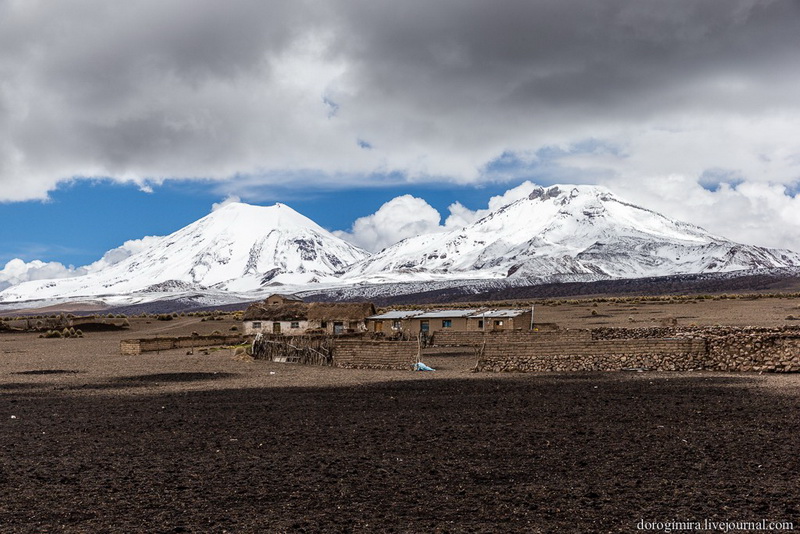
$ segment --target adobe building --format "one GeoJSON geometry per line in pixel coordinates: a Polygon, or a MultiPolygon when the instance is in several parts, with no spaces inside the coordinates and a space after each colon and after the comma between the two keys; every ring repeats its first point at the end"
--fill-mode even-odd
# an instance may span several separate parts
{"type": "Polygon", "coordinates": [[[532,309],[486,309],[482,310],[472,309],[461,310],[460,309],[426,311],[422,310],[395,310],[367,317],[367,328],[369,332],[383,333],[389,336],[400,333],[416,335],[421,332],[431,334],[440,331],[488,331],[511,330],[532,330],[532,309]]]}
{"type": "Polygon", "coordinates": [[[474,314],[467,318],[466,330],[471,331],[488,331],[511,330],[531,330],[533,326],[531,309],[499,309],[493,310],[484,310],[474,314]]]}
{"type": "Polygon", "coordinates": [[[309,329],[308,310],[308,304],[294,302],[283,304],[270,304],[266,301],[259,303],[255,303],[249,306],[243,315],[243,331],[246,336],[260,333],[267,334],[303,334],[309,329]]]}
{"type": "Polygon", "coordinates": [[[407,334],[412,333],[416,335],[417,331],[412,332],[410,319],[415,316],[425,312],[422,310],[395,310],[384,313],[370,316],[366,320],[368,332],[382,333],[388,336],[399,334],[407,334]]]}
{"type": "Polygon", "coordinates": [[[369,302],[359,302],[355,303],[313,303],[308,305],[308,311],[307,315],[309,328],[323,331],[330,334],[338,334],[362,332],[367,332],[367,317],[375,314],[376,310],[374,305],[369,302]]]}
{"type": "Polygon", "coordinates": [[[409,318],[409,327],[411,331],[424,333],[429,335],[441,330],[452,330],[463,331],[467,330],[468,318],[479,310],[473,309],[467,309],[465,310],[441,310],[425,312],[409,318]]]}
{"type": "Polygon", "coordinates": [[[263,302],[252,304],[243,315],[244,335],[250,335],[259,333],[296,335],[310,332],[319,333],[340,334],[366,331],[366,318],[375,313],[375,306],[369,302],[353,303],[304,303],[298,300],[286,299],[284,295],[272,295],[263,302]]]}

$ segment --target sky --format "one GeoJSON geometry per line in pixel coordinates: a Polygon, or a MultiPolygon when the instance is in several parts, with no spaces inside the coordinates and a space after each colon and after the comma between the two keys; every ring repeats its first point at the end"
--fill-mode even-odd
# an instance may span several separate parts
{"type": "Polygon", "coordinates": [[[468,221],[487,208],[525,193],[534,184],[598,184],[633,202],[740,242],[800,250],[800,4],[797,0],[579,0],[429,1],[303,0],[271,1],[140,0],[136,2],[0,0],[0,284],[86,272],[146,245],[145,237],[170,233],[210,212],[214,205],[231,199],[260,204],[283,202],[358,245],[374,250],[414,233],[468,221]]]}

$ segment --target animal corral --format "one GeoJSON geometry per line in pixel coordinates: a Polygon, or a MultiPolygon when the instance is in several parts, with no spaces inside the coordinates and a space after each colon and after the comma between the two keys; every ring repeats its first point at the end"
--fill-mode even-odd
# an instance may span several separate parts
{"type": "Polygon", "coordinates": [[[268,361],[351,368],[396,369],[410,370],[419,358],[420,344],[416,341],[385,341],[368,339],[361,335],[327,335],[323,334],[291,336],[258,334],[253,341],[252,354],[254,358],[268,361]]]}
{"type": "Polygon", "coordinates": [[[285,336],[271,336],[257,333],[252,346],[252,355],[256,359],[278,362],[295,363],[310,365],[332,365],[332,352],[333,338],[329,336],[311,335],[285,336]]]}

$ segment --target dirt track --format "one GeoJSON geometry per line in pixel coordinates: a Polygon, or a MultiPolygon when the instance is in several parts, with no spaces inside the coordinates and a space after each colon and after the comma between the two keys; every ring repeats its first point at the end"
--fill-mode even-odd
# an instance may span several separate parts
{"type": "Polygon", "coordinates": [[[354,371],[243,361],[226,352],[188,355],[181,351],[124,358],[115,352],[119,334],[95,334],[83,340],[42,340],[29,335],[0,335],[0,532],[635,532],[637,521],[774,520],[800,522],[800,468],[798,464],[799,376],[626,373],[563,375],[493,375],[468,373],[468,359],[449,356],[430,359],[437,373],[354,371]]]}

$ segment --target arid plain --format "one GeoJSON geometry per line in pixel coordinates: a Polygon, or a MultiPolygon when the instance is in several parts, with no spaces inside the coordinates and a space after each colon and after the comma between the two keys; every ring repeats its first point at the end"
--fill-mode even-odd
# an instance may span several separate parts
{"type": "MultiPolygon", "coordinates": [[[[796,452],[800,442],[800,376],[793,374],[662,373],[496,374],[471,372],[473,354],[428,350],[423,357],[437,372],[353,370],[253,361],[230,350],[177,350],[123,357],[118,350],[122,338],[228,331],[240,325],[230,315],[223,320],[130,318],[130,330],[89,334],[79,339],[45,339],[33,333],[0,333],[0,532],[320,532],[633,532],[639,521],[789,521],[800,526],[800,469],[796,452]]],[[[800,298],[732,298],[611,299],[538,302],[535,321],[569,328],[652,326],[675,319],[679,324],[772,326],[798,323],[800,298]]]]}

